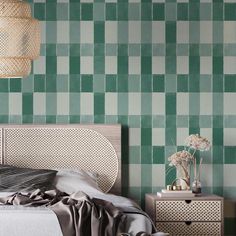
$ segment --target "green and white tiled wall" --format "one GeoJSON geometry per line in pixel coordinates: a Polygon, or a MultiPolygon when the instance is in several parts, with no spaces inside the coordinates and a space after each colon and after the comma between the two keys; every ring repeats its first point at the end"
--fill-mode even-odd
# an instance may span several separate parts
{"type": "Polygon", "coordinates": [[[236,17],[236,0],[188,0],[129,0],[80,0],[30,0],[35,17],[42,22],[42,39],[41,56],[34,64],[31,75],[25,80],[0,80],[0,123],[83,123],[87,122],[104,123],[120,123],[124,125],[123,148],[124,194],[143,202],[145,192],[154,192],[163,187],[175,177],[173,171],[167,174],[167,157],[178,149],[182,149],[183,141],[190,133],[200,133],[214,142],[211,151],[205,155],[202,180],[204,191],[222,195],[231,200],[226,201],[225,224],[227,235],[236,235],[235,207],[236,195],[236,17]],[[127,126],[129,130],[129,140],[127,134],[127,126]]]}

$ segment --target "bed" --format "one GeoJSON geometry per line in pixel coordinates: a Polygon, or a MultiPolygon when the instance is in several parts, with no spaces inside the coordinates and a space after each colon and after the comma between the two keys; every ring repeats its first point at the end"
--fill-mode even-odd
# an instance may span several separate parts
{"type": "MultiPolygon", "coordinates": [[[[151,233],[152,229],[152,225],[149,218],[143,214],[136,214],[134,213],[137,206],[134,202],[126,198],[119,196],[121,193],[121,125],[79,125],[0,125],[0,150],[1,164],[14,166],[22,168],[68,170],[80,169],[88,173],[96,173],[98,187],[103,191],[86,191],[86,187],[82,189],[89,197],[103,199],[111,202],[117,207],[126,209],[127,215],[126,227],[125,232],[135,236],[137,232],[143,231],[151,233]]],[[[53,211],[45,207],[4,206],[3,204],[0,208],[0,236],[10,235],[39,236],[62,236],[62,232],[56,216],[53,211]]],[[[13,193],[7,192],[0,192],[0,197],[4,197],[13,193]]]]}

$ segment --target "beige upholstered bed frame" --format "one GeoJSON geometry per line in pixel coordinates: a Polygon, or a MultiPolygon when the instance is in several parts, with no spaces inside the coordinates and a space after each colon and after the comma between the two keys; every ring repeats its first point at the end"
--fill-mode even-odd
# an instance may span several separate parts
{"type": "Polygon", "coordinates": [[[0,150],[1,159],[2,163],[21,167],[54,169],[52,168],[74,168],[78,167],[82,169],[95,172],[99,174],[98,183],[101,189],[105,192],[109,191],[117,194],[121,193],[121,125],[79,125],[0,125],[0,137],[1,141],[0,150]]]}

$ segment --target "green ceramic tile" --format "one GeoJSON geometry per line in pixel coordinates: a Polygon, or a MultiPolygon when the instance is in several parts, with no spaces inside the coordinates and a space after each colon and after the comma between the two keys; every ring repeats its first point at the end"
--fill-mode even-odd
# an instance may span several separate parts
{"type": "Polygon", "coordinates": [[[47,56],[46,59],[46,74],[52,74],[56,75],[57,71],[57,60],[56,56],[47,56]]]}
{"type": "Polygon", "coordinates": [[[117,4],[115,3],[106,3],[106,20],[116,20],[117,18],[117,4]]]}
{"type": "Polygon", "coordinates": [[[31,93],[24,93],[22,99],[23,100],[22,103],[23,103],[22,112],[23,115],[32,115],[33,113],[33,94],[31,93]]]}
{"type": "MultiPolygon", "coordinates": [[[[100,93],[95,93],[94,96],[94,114],[97,115],[104,115],[105,111],[104,102],[105,101],[104,94],[100,93]]],[[[105,121],[101,122],[104,123],[104,122],[105,121]]],[[[98,123],[100,123],[99,121],[98,123]]]]}
{"type": "Polygon", "coordinates": [[[17,78],[18,79],[11,79],[10,82],[10,92],[21,92],[22,86],[22,81],[21,80],[17,78]]]}
{"type": "Polygon", "coordinates": [[[81,78],[81,92],[92,92],[93,90],[93,77],[90,75],[82,75],[81,78]]]}
{"type": "Polygon", "coordinates": [[[224,149],[224,164],[236,164],[236,148],[231,146],[226,146],[224,149]]]}
{"type": "Polygon", "coordinates": [[[80,20],[80,10],[81,8],[80,3],[76,2],[71,2],[70,5],[70,20],[75,20],[73,21],[77,20],[80,20]]]}
{"type": "Polygon", "coordinates": [[[93,10],[93,20],[96,21],[104,21],[105,17],[105,3],[100,3],[100,2],[98,3],[94,3],[93,10]]]}
{"type": "Polygon", "coordinates": [[[118,78],[118,85],[117,83],[118,87],[118,91],[121,92],[127,92],[128,90],[128,80],[127,76],[123,75],[119,75],[118,78]]]}
{"type": "Polygon", "coordinates": [[[141,92],[151,92],[152,90],[152,79],[151,75],[147,76],[149,75],[142,75],[141,78],[141,92]]]}
{"type": "Polygon", "coordinates": [[[165,162],[165,160],[164,147],[158,146],[153,146],[153,164],[164,164],[165,162]]]}
{"type": "Polygon", "coordinates": [[[176,43],[176,22],[168,21],[170,22],[166,22],[166,32],[165,36],[166,40],[166,43],[176,43]]]}
{"type": "Polygon", "coordinates": [[[34,92],[45,92],[45,75],[34,75],[34,92]]]}
{"type": "Polygon", "coordinates": [[[236,92],[236,79],[234,75],[225,75],[224,82],[224,86],[225,92],[236,92]]]}
{"type": "Polygon", "coordinates": [[[69,18],[69,7],[68,3],[57,3],[57,20],[68,20],[69,18]]]}
{"type": "Polygon", "coordinates": [[[213,57],[213,66],[212,64],[213,68],[213,74],[223,74],[223,57],[213,57]]]}
{"type": "MultiPolygon", "coordinates": [[[[144,164],[151,164],[152,162],[152,147],[147,145],[145,146],[141,146],[141,163],[144,164]]],[[[151,140],[151,137],[150,138],[151,140]]]]}
{"type": "Polygon", "coordinates": [[[210,20],[212,19],[211,15],[212,17],[212,4],[210,3],[200,3],[200,19],[203,20],[210,20]]]}
{"type": "Polygon", "coordinates": [[[140,3],[130,3],[128,7],[129,7],[128,12],[129,10],[129,20],[140,20],[140,3]]]}
{"type": "Polygon", "coordinates": [[[188,20],[188,4],[186,3],[177,3],[177,19],[181,21],[181,20],[184,21],[188,20]]]}
{"type": "Polygon", "coordinates": [[[165,90],[165,80],[164,75],[153,75],[153,92],[164,92],[165,90]]]}
{"type": "Polygon", "coordinates": [[[76,56],[74,56],[72,57],[71,55],[70,60],[70,74],[79,74],[80,72],[80,58],[76,56]]]}
{"type": "Polygon", "coordinates": [[[80,92],[80,76],[78,75],[70,75],[69,82],[69,88],[70,92],[80,92]]]}
{"type": "Polygon", "coordinates": [[[46,5],[46,20],[49,21],[56,21],[57,19],[57,7],[56,3],[47,2],[46,5]]]}
{"type": "Polygon", "coordinates": [[[128,88],[129,92],[139,92],[141,91],[140,87],[141,87],[140,79],[141,81],[140,76],[136,75],[130,75],[128,79],[128,88]]]}
{"type": "Polygon", "coordinates": [[[117,77],[114,75],[106,75],[106,92],[115,92],[117,89],[117,77]]]}
{"type": "Polygon", "coordinates": [[[213,75],[212,84],[213,82],[213,91],[216,92],[223,92],[224,84],[224,79],[222,75],[213,75]]]}
{"type": "Polygon", "coordinates": [[[187,75],[178,75],[177,78],[177,91],[180,92],[188,92],[188,85],[189,81],[188,81],[189,79],[187,75]]]}
{"type": "Polygon", "coordinates": [[[224,18],[226,21],[231,20],[229,21],[236,20],[236,15],[235,17],[236,9],[236,3],[225,3],[224,6],[224,18]]]}
{"type": "Polygon", "coordinates": [[[200,16],[200,11],[199,7],[200,9],[200,4],[195,2],[191,2],[190,4],[189,2],[189,20],[193,21],[195,20],[199,20],[200,16]]]}
{"type": "Polygon", "coordinates": [[[224,12],[223,9],[223,3],[216,3],[216,1],[213,5],[213,20],[218,21],[222,21],[223,19],[224,12]]]}
{"type": "Polygon", "coordinates": [[[141,74],[153,74],[151,73],[152,71],[152,62],[151,64],[152,58],[148,56],[142,56],[141,59],[141,74]]]}
{"type": "Polygon", "coordinates": [[[43,3],[34,3],[34,17],[39,20],[45,20],[46,10],[46,5],[43,3]]]}
{"type": "Polygon", "coordinates": [[[141,3],[141,19],[147,21],[147,20],[151,20],[152,18],[152,4],[150,3],[141,3]]]}
{"type": "Polygon", "coordinates": [[[128,72],[128,57],[124,56],[118,56],[118,66],[117,64],[118,70],[118,74],[127,74],[128,72]]]}
{"type": "Polygon", "coordinates": [[[95,22],[94,25],[94,42],[97,43],[104,43],[104,22],[95,22]]]}
{"type": "Polygon", "coordinates": [[[81,6],[81,20],[93,20],[93,4],[91,3],[82,3],[81,6]]]}
{"type": "Polygon", "coordinates": [[[49,92],[56,92],[57,90],[57,79],[56,75],[47,75],[46,78],[46,91],[49,92]]]}
{"type": "Polygon", "coordinates": [[[129,4],[120,2],[116,5],[118,6],[117,10],[119,11],[117,11],[118,15],[118,20],[120,21],[124,21],[126,20],[127,22],[128,18],[128,5],[129,4]]]}
{"type": "Polygon", "coordinates": [[[176,94],[171,93],[167,93],[169,94],[166,94],[166,115],[172,115],[176,114],[176,94]]]}

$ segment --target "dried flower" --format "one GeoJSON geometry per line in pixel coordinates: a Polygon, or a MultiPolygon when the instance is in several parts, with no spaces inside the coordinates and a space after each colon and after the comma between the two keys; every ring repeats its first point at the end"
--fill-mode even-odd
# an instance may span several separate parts
{"type": "Polygon", "coordinates": [[[210,146],[210,141],[206,138],[202,137],[198,134],[193,134],[191,135],[185,140],[186,146],[190,148],[191,149],[202,151],[207,151],[209,150],[211,145],[210,146]]]}
{"type": "Polygon", "coordinates": [[[185,150],[181,151],[175,153],[168,158],[168,161],[170,161],[170,164],[168,165],[172,166],[185,165],[186,162],[189,162],[193,160],[193,158],[192,154],[185,150]]]}

